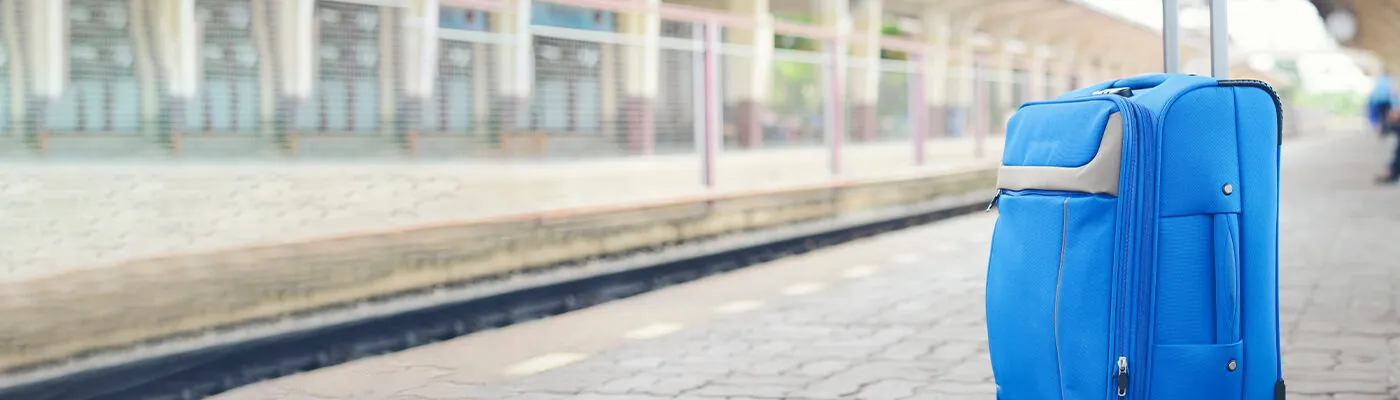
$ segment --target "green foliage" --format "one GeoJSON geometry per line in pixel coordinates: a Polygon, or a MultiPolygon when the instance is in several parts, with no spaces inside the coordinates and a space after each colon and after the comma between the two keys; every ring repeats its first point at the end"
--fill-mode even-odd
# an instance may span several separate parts
{"type": "MultiPolygon", "coordinates": [[[[820,107],[820,97],[818,68],[812,64],[775,61],[772,94],[773,108],[792,108],[796,110],[808,110],[820,107]]],[[[813,51],[822,51],[821,43],[811,38],[774,34],[774,48],[779,49],[813,51]]],[[[813,17],[805,15],[778,14],[775,18],[786,21],[802,23],[813,23],[813,17]]],[[[909,58],[905,52],[881,49],[881,59],[905,60],[909,58]]],[[[881,34],[898,36],[903,34],[895,23],[887,22],[881,26],[881,34]]]]}

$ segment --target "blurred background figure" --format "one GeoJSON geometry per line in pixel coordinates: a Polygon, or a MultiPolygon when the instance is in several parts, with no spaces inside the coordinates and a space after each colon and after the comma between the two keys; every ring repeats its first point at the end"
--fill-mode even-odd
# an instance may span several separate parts
{"type": "Polygon", "coordinates": [[[1368,97],[1367,104],[1367,113],[1368,119],[1372,126],[1379,133],[1384,134],[1389,113],[1393,104],[1392,100],[1393,96],[1392,81],[1388,74],[1382,74],[1376,78],[1375,86],[1372,90],[1368,97]]]}
{"type": "MultiPolygon", "coordinates": [[[[1386,73],[1382,73],[1376,78],[1374,87],[1368,97],[1366,106],[1367,116],[1372,128],[1376,130],[1379,135],[1383,137],[1396,133],[1395,128],[1396,116],[1393,109],[1395,95],[1393,87],[1393,79],[1386,73]]],[[[1390,162],[1387,172],[1377,178],[1377,183],[1392,184],[1400,180],[1400,139],[1396,143],[1395,153],[1390,162]]]]}

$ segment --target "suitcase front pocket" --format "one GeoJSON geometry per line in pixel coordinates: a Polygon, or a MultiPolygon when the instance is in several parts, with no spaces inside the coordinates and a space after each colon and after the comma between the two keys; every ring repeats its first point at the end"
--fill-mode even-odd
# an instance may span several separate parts
{"type": "Polygon", "coordinates": [[[1045,393],[1060,393],[1066,398],[1082,398],[1102,395],[1109,386],[1111,293],[1115,274],[1114,243],[1117,199],[1109,196],[1032,190],[1006,192],[997,202],[1000,213],[994,234],[988,272],[986,305],[989,345],[999,397],[1004,400],[1045,398],[1045,393]]]}

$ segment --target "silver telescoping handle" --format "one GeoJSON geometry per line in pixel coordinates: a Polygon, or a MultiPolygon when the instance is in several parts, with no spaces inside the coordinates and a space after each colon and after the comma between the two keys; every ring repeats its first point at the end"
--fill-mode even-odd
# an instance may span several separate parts
{"type": "Polygon", "coordinates": [[[1164,69],[1164,73],[1180,73],[1179,21],[1179,10],[1177,0],[1163,0],[1163,25],[1164,69]]]}
{"type": "Polygon", "coordinates": [[[1229,79],[1229,71],[1228,44],[1227,9],[1226,5],[1228,0],[1210,0],[1210,15],[1211,25],[1210,32],[1211,50],[1211,76],[1224,79],[1229,79]]]}
{"type": "MultiPolygon", "coordinates": [[[[1210,38],[1211,76],[1219,78],[1229,78],[1228,37],[1227,0],[1207,0],[1210,4],[1210,38]]],[[[1179,12],[1177,0],[1163,0],[1163,17],[1164,73],[1178,73],[1180,69],[1179,12]]]]}

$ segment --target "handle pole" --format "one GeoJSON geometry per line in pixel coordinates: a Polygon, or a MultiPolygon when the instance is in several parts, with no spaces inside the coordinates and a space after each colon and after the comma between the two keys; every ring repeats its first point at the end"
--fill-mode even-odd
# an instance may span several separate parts
{"type": "Polygon", "coordinates": [[[1225,79],[1229,77],[1229,66],[1228,49],[1229,43],[1228,36],[1226,0],[1210,0],[1210,12],[1211,26],[1210,30],[1211,54],[1211,75],[1216,78],[1225,79]]]}
{"type": "Polygon", "coordinates": [[[1164,67],[1163,69],[1165,73],[1179,73],[1180,65],[1179,24],[1178,4],[1177,0],[1163,0],[1163,55],[1164,67]]]}

